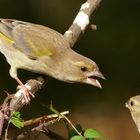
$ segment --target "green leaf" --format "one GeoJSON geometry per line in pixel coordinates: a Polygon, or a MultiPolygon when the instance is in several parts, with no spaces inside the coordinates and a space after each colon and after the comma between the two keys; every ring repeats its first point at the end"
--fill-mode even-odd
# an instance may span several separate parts
{"type": "Polygon", "coordinates": [[[70,139],[71,140],[86,140],[81,136],[75,136],[70,139]]]}
{"type": "Polygon", "coordinates": [[[11,123],[15,126],[20,129],[23,127],[24,127],[23,121],[21,117],[19,116],[21,116],[20,112],[14,112],[10,120],[11,123]]]}
{"type": "Polygon", "coordinates": [[[15,117],[20,118],[21,115],[20,112],[14,112],[12,115],[12,117],[15,117]]]}
{"type": "Polygon", "coordinates": [[[84,133],[84,137],[89,139],[90,138],[98,138],[105,139],[105,137],[99,132],[93,129],[87,129],[84,133]]]}

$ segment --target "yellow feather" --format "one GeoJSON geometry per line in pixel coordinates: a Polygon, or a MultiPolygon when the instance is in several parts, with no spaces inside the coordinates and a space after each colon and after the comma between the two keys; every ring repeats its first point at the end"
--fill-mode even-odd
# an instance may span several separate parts
{"type": "Polygon", "coordinates": [[[29,47],[32,48],[33,54],[35,54],[37,56],[41,56],[45,55],[52,56],[53,54],[52,50],[50,49],[52,48],[45,49],[45,52],[43,49],[38,51],[37,47],[35,45],[32,41],[28,39],[29,47]],[[47,53],[46,51],[47,49],[47,53]]]}
{"type": "Polygon", "coordinates": [[[0,31],[0,38],[4,39],[6,41],[10,44],[13,44],[14,42],[14,41],[2,33],[0,31]]]}

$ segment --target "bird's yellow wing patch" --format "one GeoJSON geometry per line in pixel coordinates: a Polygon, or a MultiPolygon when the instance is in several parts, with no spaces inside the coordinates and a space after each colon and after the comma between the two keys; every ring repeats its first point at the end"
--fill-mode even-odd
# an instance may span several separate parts
{"type": "Polygon", "coordinates": [[[28,39],[29,47],[30,48],[32,49],[32,53],[37,56],[39,57],[47,55],[45,56],[52,56],[53,54],[53,50],[52,49],[48,47],[48,48],[44,50],[45,49],[40,50],[42,49],[38,50],[36,46],[32,41],[28,39]]]}
{"type": "Polygon", "coordinates": [[[8,37],[2,33],[0,31],[0,38],[4,39],[4,40],[10,44],[13,44],[14,42],[14,40],[8,37]]]}
{"type": "Polygon", "coordinates": [[[29,26],[20,26],[13,30],[13,36],[15,40],[14,48],[15,48],[22,52],[29,57],[35,59],[37,59],[41,57],[48,56],[50,57],[54,55],[56,51],[55,44],[55,42],[50,40],[49,35],[48,37],[48,32],[42,33],[44,31],[39,28],[35,27],[31,25],[29,26]]]}

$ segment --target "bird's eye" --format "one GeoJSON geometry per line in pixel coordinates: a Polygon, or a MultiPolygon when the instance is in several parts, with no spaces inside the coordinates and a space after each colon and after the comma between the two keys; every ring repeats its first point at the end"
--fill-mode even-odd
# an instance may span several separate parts
{"type": "Polygon", "coordinates": [[[85,72],[89,69],[88,68],[83,66],[82,68],[81,66],[81,71],[85,72]]]}
{"type": "Polygon", "coordinates": [[[130,105],[133,106],[134,104],[133,100],[132,102],[131,100],[130,105]]]}

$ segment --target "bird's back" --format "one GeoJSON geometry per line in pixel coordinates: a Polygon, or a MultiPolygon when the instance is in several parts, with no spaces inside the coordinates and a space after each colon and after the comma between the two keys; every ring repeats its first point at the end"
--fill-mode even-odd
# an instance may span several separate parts
{"type": "Polygon", "coordinates": [[[0,29],[1,39],[5,41],[8,41],[9,39],[9,45],[7,49],[16,49],[22,52],[29,57],[34,59],[38,59],[40,57],[48,55],[49,56],[53,55],[57,51],[58,54],[60,52],[58,51],[63,51],[68,48],[69,48],[69,44],[68,43],[61,34],[54,30],[44,26],[20,21],[8,19],[0,19],[0,29]]]}

